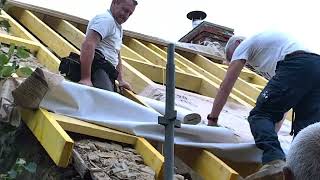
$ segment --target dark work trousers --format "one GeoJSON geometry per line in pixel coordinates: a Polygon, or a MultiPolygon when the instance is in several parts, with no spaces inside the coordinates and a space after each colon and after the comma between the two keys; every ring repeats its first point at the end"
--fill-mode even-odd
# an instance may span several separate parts
{"type": "Polygon", "coordinates": [[[277,134],[275,131],[275,123],[276,123],[282,120],[284,113],[293,108],[295,112],[295,118],[292,126],[295,137],[299,131],[309,125],[320,121],[320,56],[312,53],[301,52],[287,55],[284,60],[278,62],[275,76],[270,80],[257,99],[256,105],[250,113],[248,119],[253,136],[257,147],[263,150],[262,163],[265,164],[271,161],[281,159],[285,160],[285,155],[280,145],[277,134]]]}
{"type": "Polygon", "coordinates": [[[97,69],[92,72],[92,82],[94,87],[110,91],[114,91],[114,84],[109,77],[109,76],[106,72],[106,71],[100,68],[101,69],[97,69]]]}
{"type": "Polygon", "coordinates": [[[100,52],[96,50],[94,59],[92,65],[91,79],[94,87],[110,91],[116,91],[115,80],[117,79],[118,73],[114,66],[109,61],[105,60],[105,59],[101,52],[100,52]]]}

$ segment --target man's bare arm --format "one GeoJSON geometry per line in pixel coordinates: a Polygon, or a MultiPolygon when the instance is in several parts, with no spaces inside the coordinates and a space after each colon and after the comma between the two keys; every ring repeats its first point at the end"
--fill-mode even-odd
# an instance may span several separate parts
{"type": "Polygon", "coordinates": [[[122,63],[122,61],[120,53],[119,52],[118,57],[119,59],[118,64],[116,68],[119,73],[118,76],[117,81],[118,79],[119,85],[120,90],[122,90],[122,88],[129,89],[127,90],[132,90],[132,88],[129,83],[126,82],[123,78],[122,63]]]}
{"type": "MultiPolygon", "coordinates": [[[[222,83],[221,84],[217,94],[214,101],[210,115],[211,118],[218,118],[218,117],[224,106],[225,105],[229,95],[240,73],[244,66],[246,61],[244,60],[235,60],[237,61],[232,61],[229,66],[225,77],[222,83]]],[[[210,120],[208,125],[215,125],[217,124],[217,120],[216,122],[212,122],[210,120]]]]}
{"type": "Polygon", "coordinates": [[[86,36],[85,40],[82,45],[81,48],[80,60],[81,62],[81,80],[78,82],[85,85],[92,86],[91,77],[91,68],[94,57],[95,51],[95,49],[97,45],[101,40],[101,38],[100,34],[92,30],[89,30],[88,34],[86,36]]]}

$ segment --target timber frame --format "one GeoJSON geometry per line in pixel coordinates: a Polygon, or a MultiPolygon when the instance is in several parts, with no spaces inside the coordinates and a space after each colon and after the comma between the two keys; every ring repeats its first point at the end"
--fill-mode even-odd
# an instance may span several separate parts
{"type": "MultiPolygon", "coordinates": [[[[152,147],[150,143],[143,138],[130,135],[124,133],[100,126],[48,112],[48,111],[40,108],[39,110],[33,111],[25,109],[22,110],[22,118],[24,122],[46,151],[55,164],[60,167],[68,167],[71,158],[74,142],[66,131],[68,131],[106,139],[132,145],[142,157],[145,163],[155,171],[157,179],[161,179],[161,172],[163,168],[164,158],[156,149],[152,147]]],[[[5,12],[2,10],[2,16],[8,20],[11,26],[10,35],[0,34],[0,42],[6,44],[13,43],[18,46],[24,46],[46,67],[53,72],[57,72],[57,68],[59,64],[60,60],[26,30],[5,12]]],[[[48,26],[42,23],[38,24],[30,21],[37,17],[30,12],[26,12],[24,11],[21,19],[26,23],[33,23],[38,25],[37,27],[43,30],[51,30],[45,28],[48,26]]],[[[62,53],[60,54],[67,53],[67,48],[73,52],[79,53],[79,51],[70,44],[64,44],[62,53]]],[[[36,27],[34,30],[41,34],[43,38],[48,37],[44,34],[54,35],[52,30],[48,32],[42,31],[37,31],[36,27]]],[[[127,91],[126,93],[128,97],[142,104],[137,97],[127,91]]],[[[60,47],[56,46],[51,41],[47,41],[48,43],[56,48],[55,53],[59,51],[60,47]]],[[[66,43],[67,41],[61,38],[60,40],[66,43]]],[[[44,39],[37,37],[42,41],[44,39]]],[[[57,37],[51,36],[53,38],[57,37]]]]}
{"type": "MultiPolygon", "coordinates": [[[[64,14],[37,7],[29,7],[23,4],[11,3],[11,7],[7,11],[10,15],[4,13],[5,18],[10,19],[10,23],[14,24],[15,36],[0,35],[0,42],[7,43],[12,42],[21,43],[34,52],[41,63],[45,65],[55,73],[59,63],[59,57],[67,56],[71,52],[78,53],[85,36],[82,30],[86,28],[87,21],[64,14]],[[19,23],[10,17],[13,16],[19,23]],[[27,28],[26,31],[21,25],[27,28]]],[[[151,37],[128,31],[126,31],[121,51],[123,62],[124,78],[133,85],[134,92],[139,93],[143,91],[146,87],[151,87],[158,83],[165,84],[165,68],[167,53],[166,54],[167,42],[151,37]]],[[[227,66],[216,62],[222,62],[222,58],[206,54],[202,54],[182,48],[178,48],[175,54],[177,87],[211,97],[215,96],[222,81],[226,73],[227,66]],[[188,79],[188,84],[184,83],[188,79]]],[[[116,141],[131,144],[141,153],[147,165],[151,166],[156,172],[158,178],[161,178],[160,172],[162,171],[163,161],[163,156],[150,145],[145,139],[133,136],[89,123],[46,112],[45,110],[38,110],[44,113],[45,111],[52,121],[56,122],[65,130],[116,141]]],[[[221,179],[236,179],[240,178],[240,174],[231,168],[224,162],[207,150],[201,149],[197,149],[200,155],[190,159],[184,159],[195,171],[205,179],[214,179],[218,177],[221,179]]],[[[235,101],[247,106],[254,106],[257,97],[265,85],[267,81],[260,76],[245,68],[241,73],[230,96],[230,100],[235,101]]],[[[129,98],[141,104],[145,104],[133,93],[128,91],[124,94],[129,98]]],[[[180,157],[186,155],[187,148],[181,148],[177,154],[180,157]]],[[[25,116],[32,120],[33,115],[25,116]]]]}

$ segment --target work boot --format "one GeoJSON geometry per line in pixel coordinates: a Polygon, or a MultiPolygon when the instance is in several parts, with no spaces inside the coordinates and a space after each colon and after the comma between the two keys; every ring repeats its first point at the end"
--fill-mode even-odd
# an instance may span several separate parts
{"type": "Polygon", "coordinates": [[[15,104],[24,108],[34,109],[38,109],[41,101],[47,92],[49,88],[48,89],[48,84],[45,79],[45,77],[43,71],[39,68],[37,68],[33,73],[12,92],[12,94],[14,98],[14,102],[15,104]]]}
{"type": "Polygon", "coordinates": [[[284,168],[286,164],[285,161],[281,160],[274,160],[262,166],[259,171],[245,178],[245,180],[282,180],[283,178],[283,168],[284,168]]]}

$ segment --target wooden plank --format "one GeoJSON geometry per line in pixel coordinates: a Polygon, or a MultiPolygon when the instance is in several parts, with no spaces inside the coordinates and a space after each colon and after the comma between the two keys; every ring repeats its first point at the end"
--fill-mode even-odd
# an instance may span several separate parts
{"type": "MultiPolygon", "coordinates": [[[[167,52],[163,50],[157,46],[153,44],[148,42],[144,42],[146,46],[155,52],[159,54],[162,58],[166,59],[167,57],[167,52]]],[[[193,70],[193,69],[189,67],[185,64],[183,63],[179,60],[175,58],[174,63],[175,61],[176,66],[177,66],[185,72],[188,73],[190,73],[194,75],[198,74],[193,70]]]]}
{"type": "Polygon", "coordinates": [[[22,118],[32,132],[47,152],[56,165],[60,167],[67,167],[72,153],[73,144],[74,142],[50,114],[46,110],[40,109],[35,112],[28,110],[22,110],[22,118]]]}
{"type": "MultiPolygon", "coordinates": [[[[240,77],[250,83],[253,83],[261,86],[265,86],[267,82],[267,80],[263,77],[257,74],[249,69],[245,67],[244,67],[242,71],[241,72],[240,77]]],[[[229,68],[228,67],[227,65],[220,64],[216,64],[219,66],[225,69],[229,68]]]]}
{"type": "MultiPolygon", "coordinates": [[[[40,51],[39,52],[37,56],[39,60],[41,63],[46,65],[51,71],[56,72],[57,72],[59,64],[60,61],[54,56],[46,49],[45,48],[40,51]]],[[[82,32],[78,31],[74,31],[75,27],[72,25],[65,22],[60,21],[60,23],[64,23],[63,24],[61,28],[56,28],[56,29],[59,33],[64,34],[67,36],[69,41],[80,46],[79,41],[75,41],[76,39],[72,37],[77,37],[83,39],[85,36],[82,32]]],[[[144,104],[142,101],[137,98],[134,98],[134,95],[130,94],[131,93],[126,93],[126,95],[131,95],[128,97],[135,100],[139,103],[144,104]]],[[[80,54],[81,53],[77,50],[71,45],[69,45],[73,47],[68,49],[70,50],[68,52],[67,50],[67,55],[73,49],[76,53],[80,54]]],[[[141,84],[141,80],[146,80],[146,78],[133,77],[140,82],[137,84],[141,84]]],[[[54,49],[54,53],[61,54],[60,49],[54,49]]],[[[55,23],[59,23],[59,21],[57,22],[53,22],[53,26],[54,24],[55,23]]],[[[123,69],[133,69],[131,68],[126,68],[126,67],[123,69]]],[[[66,42],[67,41],[63,41],[62,44],[66,42]]],[[[59,36],[57,34],[53,36],[59,36]]],[[[144,83],[147,84],[149,83],[144,83]]]]}
{"type": "MultiPolygon", "coordinates": [[[[143,62],[137,61],[133,59],[125,57],[123,57],[123,61],[124,60],[139,71],[145,75],[153,81],[158,83],[165,84],[166,76],[166,69],[163,67],[155,65],[151,65],[143,62]]],[[[180,72],[176,72],[176,86],[179,88],[186,89],[192,91],[198,92],[200,90],[200,86],[202,81],[202,79],[196,76],[191,75],[180,72]]]]}
{"type": "Polygon", "coordinates": [[[64,130],[77,133],[91,136],[110,140],[118,142],[120,142],[128,144],[132,144],[132,145],[136,143],[136,137],[132,135],[131,135],[108,128],[90,123],[73,118],[56,114],[52,113],[49,114],[61,125],[61,126],[64,130]]]}
{"type": "Polygon", "coordinates": [[[222,180],[237,180],[242,177],[240,177],[240,175],[217,157],[210,152],[209,151],[197,148],[186,147],[180,146],[175,146],[175,151],[176,155],[180,158],[196,172],[205,180],[221,179],[222,180]]]}
{"type": "Polygon", "coordinates": [[[12,30],[25,39],[20,38],[6,35],[0,35],[0,42],[8,44],[13,43],[16,45],[20,46],[24,46],[28,49],[37,57],[39,62],[44,65],[50,70],[54,72],[58,72],[58,67],[60,60],[57,58],[46,48],[35,38],[18,23],[6,13],[3,10],[3,16],[6,16],[12,25],[12,30]]]}
{"type": "Polygon", "coordinates": [[[49,69],[51,71],[55,73],[58,73],[58,69],[60,62],[60,60],[55,56],[46,48],[42,45],[36,56],[39,62],[49,69]]]}
{"type": "Polygon", "coordinates": [[[18,23],[10,16],[4,11],[1,11],[2,16],[6,18],[8,20],[11,27],[10,28],[10,34],[11,32],[14,36],[22,38],[27,40],[31,40],[37,42],[39,41],[35,38],[27,31],[18,23]]]}
{"type": "Polygon", "coordinates": [[[145,62],[150,63],[148,64],[152,64],[149,60],[137,53],[130,48],[124,44],[122,44],[121,52],[121,56],[123,56],[131,58],[145,62]]]}
{"type": "Polygon", "coordinates": [[[86,122],[72,118],[52,113],[49,114],[61,125],[64,130],[77,133],[109,140],[129,144],[134,145],[134,147],[137,151],[143,158],[145,163],[152,168],[155,172],[157,177],[159,177],[164,161],[164,157],[149,143],[143,138],[138,137],[124,133],[105,127],[86,122]]]}
{"type": "Polygon", "coordinates": [[[79,51],[48,26],[33,14],[30,11],[15,7],[13,7],[9,9],[9,14],[14,16],[21,23],[27,28],[52,50],[57,53],[57,55],[61,57],[65,57],[69,55],[70,51],[71,52],[79,53],[79,51]]]}
{"type": "Polygon", "coordinates": [[[131,99],[133,101],[146,107],[148,107],[152,109],[152,107],[151,107],[147,104],[140,98],[133,93],[133,92],[126,89],[124,89],[122,95],[123,95],[129,99],[131,99]]]}
{"type": "MultiPolygon", "coordinates": [[[[125,30],[124,33],[125,36],[139,40],[144,41],[146,41],[154,44],[163,46],[167,46],[170,42],[163,40],[159,38],[154,37],[127,30],[125,30]]],[[[214,59],[216,61],[221,63],[223,60],[223,58],[208,53],[202,52],[178,46],[176,46],[176,49],[182,51],[187,52],[185,53],[196,54],[200,54],[206,57],[214,59]]]]}
{"type": "Polygon", "coordinates": [[[156,85],[153,81],[148,78],[143,74],[137,70],[129,64],[127,62],[123,61],[122,63],[123,67],[123,73],[125,78],[132,86],[134,92],[138,94],[142,92],[145,88],[154,86],[156,85]]]}
{"type": "Polygon", "coordinates": [[[143,138],[138,138],[137,142],[136,140],[135,148],[139,154],[143,157],[145,163],[149,166],[155,171],[156,175],[156,179],[161,179],[162,175],[161,175],[164,163],[164,157],[147,141],[143,138]]]}
{"type": "MultiPolygon", "coordinates": [[[[158,65],[164,67],[166,66],[166,58],[164,58],[160,55],[153,51],[142,43],[135,39],[131,38],[126,38],[125,36],[124,40],[124,44],[125,44],[133,50],[150,61],[152,63],[156,65],[158,65]]],[[[181,72],[185,72],[182,69],[177,66],[176,69],[177,70],[181,72]]]]}
{"type": "MultiPolygon", "coordinates": [[[[218,66],[214,63],[210,61],[204,57],[200,55],[196,55],[193,59],[193,62],[199,66],[205,69],[209,72],[217,77],[222,80],[223,80],[226,73],[226,69],[222,69],[224,68],[218,66]]],[[[234,87],[248,96],[254,101],[249,101],[247,102],[253,106],[255,105],[255,101],[258,96],[260,94],[261,90],[256,88],[256,87],[251,86],[250,84],[240,78],[239,77],[234,86],[234,87]]]]}
{"type": "Polygon", "coordinates": [[[249,84],[251,85],[261,90],[266,86],[264,86],[251,83],[249,84]]]}
{"type": "Polygon", "coordinates": [[[46,15],[42,20],[44,22],[66,39],[79,49],[81,49],[81,46],[83,42],[85,39],[85,35],[79,30],[71,24],[65,20],[59,19],[49,16],[46,15]]]}
{"type": "MultiPolygon", "coordinates": [[[[199,77],[184,73],[176,72],[176,85],[178,88],[185,89],[191,91],[193,91],[206,96],[211,97],[215,97],[219,88],[219,85],[205,77],[201,76],[199,77]],[[184,83],[187,82],[189,83],[184,83]]],[[[155,82],[163,84],[165,81],[165,68],[159,66],[147,64],[147,63],[140,62],[130,58],[124,57],[123,58],[124,60],[134,67],[139,71],[155,82]]],[[[244,105],[249,106],[251,105],[247,103],[246,102],[246,101],[233,94],[231,94],[229,100],[229,101],[238,102],[244,105]]]]}
{"type": "MultiPolygon", "coordinates": [[[[78,24],[77,27],[78,28],[83,32],[85,32],[85,26],[90,22],[86,19],[81,18],[68,14],[41,7],[32,5],[18,1],[12,0],[8,0],[7,4],[6,5],[7,7],[14,6],[30,10],[37,12],[46,14],[51,16],[60,18],[69,21],[71,21],[78,24]]],[[[159,38],[154,37],[127,30],[124,30],[124,36],[134,38],[138,40],[147,41],[158,45],[167,46],[170,42],[163,40],[159,38]]],[[[199,52],[195,50],[189,49],[182,47],[176,47],[176,49],[192,54],[199,54],[209,58],[211,58],[220,63],[223,61],[223,58],[207,53],[203,52],[199,52]]]]}
{"type": "MultiPolygon", "coordinates": [[[[215,97],[222,81],[222,80],[207,71],[207,69],[202,68],[177,53],[175,53],[175,55],[176,59],[186,64],[186,65],[194,70],[198,76],[203,78],[203,80],[207,79],[207,81],[203,81],[201,86],[200,93],[207,96],[211,97],[215,97]],[[215,87],[210,86],[209,84],[211,84],[215,87]],[[210,88],[211,90],[213,92],[210,92],[210,88]],[[211,83],[208,83],[209,80],[211,83]]],[[[255,103],[255,99],[252,98],[239,90],[235,88],[233,88],[228,100],[238,102],[246,106],[251,106],[255,103]]],[[[167,49],[164,46],[163,49],[167,49]]]]}
{"type": "Polygon", "coordinates": [[[13,43],[17,46],[23,46],[29,50],[30,50],[31,53],[35,54],[39,51],[40,47],[40,44],[37,42],[35,42],[28,40],[17,37],[4,34],[1,34],[0,32],[0,42],[6,44],[11,45],[9,44],[13,43]]]}

